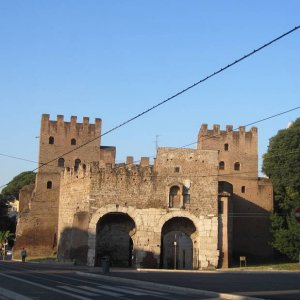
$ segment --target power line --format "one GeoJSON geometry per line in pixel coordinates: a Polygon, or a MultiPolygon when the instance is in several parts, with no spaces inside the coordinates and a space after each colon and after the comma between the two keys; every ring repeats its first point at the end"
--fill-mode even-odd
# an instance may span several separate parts
{"type": "Polygon", "coordinates": [[[229,68],[251,56],[286,36],[299,29],[300,25],[299,25],[274,39],[260,47],[245,55],[224,67],[217,71],[209,75],[179,92],[175,94],[153,106],[147,109],[133,117],[123,122],[107,131],[93,139],[71,150],[64,153],[58,157],[45,163],[41,164],[41,166],[33,170],[34,171],[54,161],[60,157],[62,157],[81,148],[94,141],[122,127],[140,117],[146,114],[164,104],[184,93],[198,85],[204,82],[229,68]]]}
{"type": "MultiPolygon", "coordinates": [[[[100,135],[90,140],[71,150],[66,152],[59,156],[45,163],[39,163],[41,165],[31,171],[33,172],[57,160],[57,159],[67,155],[87,145],[103,136],[104,136],[120,128],[146,114],[164,104],[179,96],[184,93],[202,83],[224,71],[258,52],[274,43],[297,30],[300,28],[300,25],[299,25],[272,40],[256,49],[255,49],[247,54],[236,60],[224,67],[207,76],[177,93],[164,100],[153,106],[147,109],[133,117],[123,122],[100,135]]],[[[272,118],[271,117],[258,121],[259,122],[272,118]]],[[[245,125],[248,126],[256,123],[252,123],[245,125]]],[[[300,107],[290,110],[291,111],[299,108],[300,107]]],[[[7,185],[0,186],[1,188],[7,185]]],[[[280,113],[279,115],[284,113],[280,113]]]]}

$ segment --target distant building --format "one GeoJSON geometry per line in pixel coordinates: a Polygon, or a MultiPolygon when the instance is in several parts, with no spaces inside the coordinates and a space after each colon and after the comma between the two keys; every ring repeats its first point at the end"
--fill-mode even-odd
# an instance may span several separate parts
{"type": "Polygon", "coordinates": [[[20,194],[20,216],[17,227],[17,238],[15,249],[25,245],[32,256],[47,256],[56,253],[59,260],[66,261],[72,260],[92,266],[99,264],[101,257],[109,256],[113,266],[128,266],[191,269],[203,269],[213,267],[227,267],[235,256],[246,255],[261,257],[269,256],[272,252],[270,246],[269,215],[273,208],[272,185],[267,178],[258,178],[257,128],[253,127],[249,132],[242,126],[236,132],[231,125],[222,130],[216,124],[209,130],[206,125],[201,125],[196,149],[168,148],[158,148],[157,156],[152,166],[148,157],[142,157],[139,164],[135,164],[133,157],[129,156],[123,164],[115,164],[115,147],[101,146],[101,119],[96,119],[94,124],[90,124],[88,118],[84,118],[82,123],[77,123],[77,117],[71,117],[71,122],[65,122],[63,116],[58,116],[56,121],[51,121],[48,115],[43,115],[41,125],[39,161],[41,167],[37,173],[35,185],[25,187],[20,194]]]}
{"type": "Polygon", "coordinates": [[[15,200],[9,202],[8,211],[8,216],[11,218],[16,217],[14,218],[18,218],[19,208],[19,200],[15,199],[15,200]]]}

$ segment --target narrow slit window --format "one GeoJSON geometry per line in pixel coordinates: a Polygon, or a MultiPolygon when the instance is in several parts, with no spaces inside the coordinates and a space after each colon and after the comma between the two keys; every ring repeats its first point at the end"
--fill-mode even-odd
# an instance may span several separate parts
{"type": "Polygon", "coordinates": [[[234,165],[234,169],[235,171],[239,171],[240,169],[240,163],[238,162],[237,161],[234,165]]]}
{"type": "Polygon", "coordinates": [[[75,162],[74,167],[75,171],[78,170],[79,166],[81,162],[81,160],[80,159],[76,159],[75,162]]]}
{"type": "Polygon", "coordinates": [[[59,158],[58,161],[58,166],[60,167],[64,167],[65,162],[64,158],[59,158]]]}
{"type": "Polygon", "coordinates": [[[224,170],[225,168],[225,162],[224,161],[220,161],[219,164],[219,170],[224,170]]]}
{"type": "Polygon", "coordinates": [[[49,144],[54,144],[54,138],[55,137],[51,136],[49,138],[49,144]]]}
{"type": "Polygon", "coordinates": [[[241,189],[241,193],[245,193],[246,188],[244,187],[246,186],[242,186],[241,189]]]}
{"type": "Polygon", "coordinates": [[[229,144],[227,143],[224,144],[224,149],[225,151],[229,151],[229,144]]]}

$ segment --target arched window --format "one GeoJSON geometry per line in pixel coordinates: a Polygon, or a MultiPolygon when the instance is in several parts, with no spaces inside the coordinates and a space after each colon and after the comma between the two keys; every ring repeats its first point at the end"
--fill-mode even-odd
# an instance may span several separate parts
{"type": "Polygon", "coordinates": [[[225,162],[224,161],[220,161],[219,164],[219,170],[224,170],[225,168],[225,162]]]}
{"type": "Polygon", "coordinates": [[[229,145],[230,144],[226,143],[224,145],[224,150],[227,151],[229,150],[229,145]]]}
{"type": "Polygon", "coordinates": [[[52,181],[48,181],[47,184],[47,189],[52,189],[52,181]]]}
{"type": "Polygon", "coordinates": [[[170,188],[169,195],[169,206],[170,208],[175,207],[180,207],[180,188],[177,186],[173,186],[170,188]]]}
{"type": "Polygon", "coordinates": [[[240,163],[238,162],[237,161],[234,165],[234,169],[235,171],[239,171],[240,169],[240,163]]]}
{"type": "Polygon", "coordinates": [[[81,162],[81,160],[80,159],[76,159],[75,161],[74,168],[76,170],[78,170],[79,166],[81,162]]]}
{"type": "Polygon", "coordinates": [[[54,144],[54,138],[55,137],[51,136],[49,138],[49,144],[54,144]]]}
{"type": "Polygon", "coordinates": [[[74,138],[72,139],[71,140],[71,145],[76,145],[76,139],[74,138]]]}
{"type": "Polygon", "coordinates": [[[59,158],[58,161],[58,166],[60,167],[64,167],[65,160],[63,159],[65,158],[59,158]]]}

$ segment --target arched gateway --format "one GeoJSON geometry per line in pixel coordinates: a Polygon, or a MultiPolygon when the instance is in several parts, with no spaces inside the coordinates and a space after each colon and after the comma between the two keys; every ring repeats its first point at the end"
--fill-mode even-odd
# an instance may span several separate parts
{"type": "Polygon", "coordinates": [[[135,223],[132,218],[128,216],[128,214],[117,212],[113,212],[105,215],[98,221],[96,231],[95,265],[97,266],[100,265],[101,257],[108,256],[112,265],[120,267],[129,267],[132,265],[133,249],[133,242],[132,237],[135,233],[136,229],[135,227],[135,223]]]}
{"type": "Polygon", "coordinates": [[[193,222],[189,219],[185,217],[174,217],[166,222],[162,227],[161,236],[161,245],[160,266],[161,268],[174,269],[194,269],[198,264],[197,254],[198,252],[196,236],[196,228],[193,222]]]}

